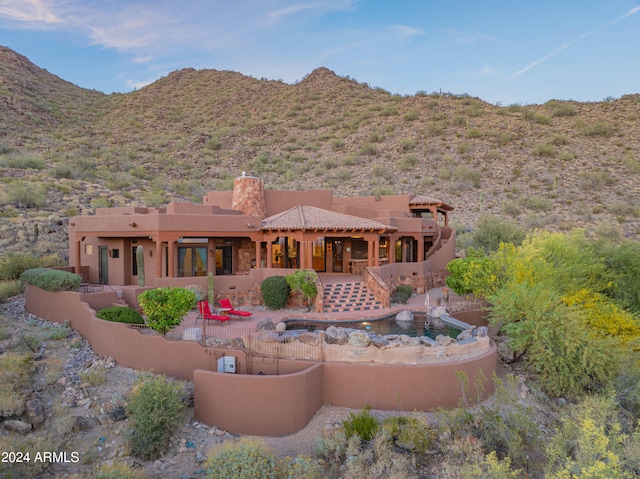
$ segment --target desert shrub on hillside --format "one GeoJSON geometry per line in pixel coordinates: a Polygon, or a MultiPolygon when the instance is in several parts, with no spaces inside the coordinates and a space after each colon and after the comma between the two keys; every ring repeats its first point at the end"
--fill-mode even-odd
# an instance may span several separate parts
{"type": "Polygon", "coordinates": [[[21,293],[22,291],[22,286],[23,286],[21,282],[16,280],[17,281],[0,281],[0,302],[3,302],[12,297],[21,293]]]}
{"type": "Polygon", "coordinates": [[[486,215],[481,217],[473,234],[472,246],[483,249],[486,252],[497,251],[502,243],[510,243],[516,245],[520,245],[526,236],[526,230],[516,223],[498,218],[486,215]]]}
{"type": "Polygon", "coordinates": [[[635,478],[640,471],[637,453],[640,439],[636,425],[630,435],[623,434],[617,415],[614,398],[608,394],[597,396],[586,396],[576,405],[568,406],[563,412],[558,430],[545,448],[549,460],[545,477],[552,479],[561,479],[569,477],[615,478],[635,478]]]}
{"type": "Polygon", "coordinates": [[[205,477],[210,479],[219,478],[250,479],[276,479],[276,456],[274,451],[269,448],[261,440],[249,438],[243,438],[236,442],[226,441],[211,450],[205,468],[205,477]]]}
{"type": "Polygon", "coordinates": [[[24,409],[24,403],[26,395],[26,389],[31,380],[33,371],[33,364],[31,354],[20,354],[9,352],[0,356],[0,417],[10,417],[16,415],[20,415],[24,409]]]}
{"type": "Polygon", "coordinates": [[[132,420],[132,430],[129,439],[132,454],[143,459],[156,459],[167,450],[170,438],[182,419],[181,413],[185,405],[183,399],[183,389],[181,385],[163,376],[145,376],[134,385],[127,406],[127,416],[132,420]]]}

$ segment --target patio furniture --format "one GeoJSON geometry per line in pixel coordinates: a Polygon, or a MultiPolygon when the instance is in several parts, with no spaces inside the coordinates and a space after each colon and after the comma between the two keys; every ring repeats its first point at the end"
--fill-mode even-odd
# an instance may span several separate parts
{"type": "Polygon", "coordinates": [[[220,299],[220,304],[221,308],[226,310],[229,315],[234,315],[243,317],[247,317],[252,315],[252,313],[248,311],[237,310],[233,308],[232,304],[228,298],[220,299]]]}
{"type": "Polygon", "coordinates": [[[208,301],[199,301],[198,304],[198,308],[200,312],[201,317],[205,320],[211,320],[221,322],[230,322],[230,316],[226,315],[225,316],[212,314],[209,305],[208,301]]]}

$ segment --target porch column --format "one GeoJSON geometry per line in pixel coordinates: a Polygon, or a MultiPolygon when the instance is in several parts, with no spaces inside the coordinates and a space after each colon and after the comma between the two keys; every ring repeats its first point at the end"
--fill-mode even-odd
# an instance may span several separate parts
{"type": "Polygon", "coordinates": [[[272,268],[272,256],[273,258],[272,249],[272,242],[271,240],[267,240],[266,244],[267,252],[267,256],[266,267],[268,268],[272,268]]]}
{"type": "Polygon", "coordinates": [[[373,250],[374,240],[370,239],[367,239],[368,253],[368,267],[372,267],[373,265],[373,250]]]}
{"type": "Polygon", "coordinates": [[[175,247],[176,241],[168,241],[168,277],[175,277],[175,247]]]}
{"type": "Polygon", "coordinates": [[[307,246],[306,251],[307,265],[307,269],[313,269],[313,241],[308,241],[306,242],[307,246]]]}
{"type": "Polygon", "coordinates": [[[444,226],[448,226],[448,214],[446,211],[444,214],[444,226]]]}
{"type": "Polygon", "coordinates": [[[425,245],[424,240],[424,236],[420,234],[417,244],[418,251],[417,252],[417,262],[423,262],[424,260],[425,245]]]}
{"type": "Polygon", "coordinates": [[[437,209],[438,208],[434,209],[432,213],[433,213],[433,220],[436,224],[437,226],[437,209]]]}
{"type": "Polygon", "coordinates": [[[162,276],[162,241],[156,241],[155,244],[155,258],[156,274],[156,278],[161,278],[162,276]]]}
{"type": "MultiPolygon", "coordinates": [[[[81,241],[75,241],[74,248],[74,252],[75,272],[76,274],[81,275],[81,241]]],[[[85,281],[85,278],[83,278],[83,281],[85,281]]]]}
{"type": "Polygon", "coordinates": [[[388,238],[388,249],[387,253],[388,263],[391,264],[395,263],[395,243],[397,238],[396,235],[389,235],[388,238]]]}
{"type": "Polygon", "coordinates": [[[380,266],[380,262],[379,251],[380,242],[379,237],[373,240],[373,252],[374,266],[376,267],[380,266]]]}

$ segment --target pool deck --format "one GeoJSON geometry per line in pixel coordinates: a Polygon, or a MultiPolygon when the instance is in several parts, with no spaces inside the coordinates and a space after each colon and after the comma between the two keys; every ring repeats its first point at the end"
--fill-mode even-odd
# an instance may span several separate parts
{"type": "MultiPolygon", "coordinates": [[[[259,322],[265,319],[270,318],[274,324],[289,319],[323,320],[332,322],[343,321],[353,321],[378,319],[390,316],[404,310],[425,312],[425,304],[427,293],[429,297],[429,305],[434,306],[438,298],[442,298],[442,288],[434,288],[423,294],[412,296],[406,304],[395,304],[388,308],[384,308],[351,312],[330,313],[318,312],[306,312],[296,309],[269,310],[264,307],[244,308],[238,308],[252,313],[251,317],[244,317],[232,316],[228,324],[220,324],[214,321],[208,322],[212,326],[226,327],[230,325],[233,327],[254,329],[259,322]]],[[[183,319],[182,326],[196,325],[196,312],[192,311],[183,319]]],[[[449,305],[465,300],[449,289],[449,305]]]]}

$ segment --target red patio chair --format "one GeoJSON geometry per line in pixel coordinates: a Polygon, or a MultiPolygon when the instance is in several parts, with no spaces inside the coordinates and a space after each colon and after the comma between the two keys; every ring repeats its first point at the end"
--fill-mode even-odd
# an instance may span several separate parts
{"type": "Polygon", "coordinates": [[[220,322],[230,322],[230,316],[226,315],[216,315],[212,314],[209,307],[209,302],[205,301],[198,302],[198,306],[200,313],[201,317],[205,320],[212,320],[220,322]]]}
{"type": "Polygon", "coordinates": [[[234,309],[229,299],[227,298],[222,298],[224,299],[220,299],[220,304],[221,308],[225,308],[227,310],[228,314],[233,315],[245,317],[251,316],[252,314],[251,312],[247,311],[238,310],[234,309]]]}

